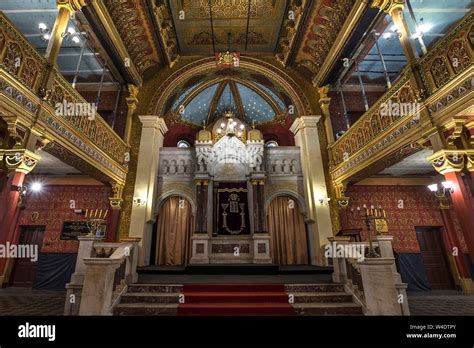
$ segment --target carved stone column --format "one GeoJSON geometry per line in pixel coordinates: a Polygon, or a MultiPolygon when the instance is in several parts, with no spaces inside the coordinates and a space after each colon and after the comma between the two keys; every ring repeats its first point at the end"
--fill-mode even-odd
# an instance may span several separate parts
{"type": "Polygon", "coordinates": [[[327,202],[328,191],[326,186],[326,182],[320,142],[318,131],[318,122],[322,116],[301,116],[295,120],[290,129],[294,134],[296,146],[300,147],[302,169],[304,180],[305,196],[308,213],[306,220],[309,232],[309,242],[311,254],[311,263],[321,265],[325,264],[323,247],[329,237],[333,237],[330,212],[330,208],[327,202]]]}
{"type": "Polygon", "coordinates": [[[156,218],[153,214],[156,195],[156,184],[158,172],[160,149],[163,145],[164,135],[168,130],[166,125],[164,119],[154,115],[144,115],[139,117],[142,124],[142,128],[138,159],[134,192],[134,198],[137,198],[132,207],[129,236],[141,238],[139,245],[139,266],[144,266],[149,264],[151,242],[152,228],[156,218]]]}

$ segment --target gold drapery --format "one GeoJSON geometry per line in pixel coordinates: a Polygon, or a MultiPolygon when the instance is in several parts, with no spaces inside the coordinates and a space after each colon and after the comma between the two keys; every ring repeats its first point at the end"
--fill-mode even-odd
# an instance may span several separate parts
{"type": "Polygon", "coordinates": [[[186,199],[176,196],[167,199],[162,205],[159,211],[157,227],[156,264],[157,265],[183,265],[187,263],[189,259],[190,247],[190,239],[192,232],[192,213],[190,204],[186,199]]]}
{"type": "Polygon", "coordinates": [[[268,223],[268,230],[271,237],[271,254],[274,263],[287,265],[308,264],[308,254],[306,233],[304,219],[296,200],[287,196],[281,196],[273,199],[269,206],[267,215],[268,223]]]}

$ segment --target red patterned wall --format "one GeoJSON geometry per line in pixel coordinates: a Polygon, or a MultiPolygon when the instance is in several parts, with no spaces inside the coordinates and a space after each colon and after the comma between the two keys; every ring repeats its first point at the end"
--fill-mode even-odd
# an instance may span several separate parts
{"type": "MultiPolygon", "coordinates": [[[[357,206],[361,207],[365,204],[370,207],[372,204],[376,207],[380,206],[387,211],[387,216],[389,227],[389,234],[394,236],[394,247],[397,252],[419,252],[419,246],[416,238],[415,227],[432,226],[444,226],[437,200],[425,186],[388,186],[356,185],[348,187],[347,195],[350,197],[350,204],[348,208],[342,212],[344,228],[362,228],[365,226],[363,222],[352,217],[351,208],[356,210],[357,206]],[[403,201],[403,208],[399,205],[403,201]]],[[[450,214],[463,250],[467,250],[454,210],[450,210],[450,214]]],[[[365,228],[363,229],[364,240],[366,239],[365,228]]]]}
{"type": "Polygon", "coordinates": [[[45,186],[40,193],[30,193],[27,197],[25,203],[25,208],[21,211],[19,219],[19,225],[45,225],[45,232],[43,240],[42,252],[77,252],[78,246],[78,241],[74,240],[60,240],[60,237],[63,221],[76,221],[85,220],[83,215],[76,214],[70,207],[70,200],[75,200],[76,209],[110,209],[108,203],[108,199],[111,195],[111,189],[106,186],[45,186]],[[32,220],[32,215],[35,211],[39,213],[37,220],[32,220]]]}

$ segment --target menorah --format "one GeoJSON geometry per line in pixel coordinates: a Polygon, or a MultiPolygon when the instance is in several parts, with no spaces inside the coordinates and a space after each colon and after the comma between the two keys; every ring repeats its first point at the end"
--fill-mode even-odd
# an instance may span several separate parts
{"type": "Polygon", "coordinates": [[[381,256],[375,251],[372,241],[371,228],[371,222],[374,221],[374,229],[378,232],[376,227],[381,219],[385,221],[386,217],[386,211],[380,207],[375,209],[373,205],[369,208],[364,204],[362,210],[358,205],[355,211],[351,208],[352,217],[356,216],[364,221],[367,229],[368,234],[369,250],[366,257],[373,258],[377,258],[381,256]]]}
{"type": "Polygon", "coordinates": [[[87,225],[89,229],[90,232],[89,232],[88,236],[95,236],[97,232],[97,230],[105,221],[105,219],[108,213],[108,209],[105,210],[101,209],[90,209],[86,209],[85,213],[85,217],[89,219],[89,221],[87,221],[87,225]]]}

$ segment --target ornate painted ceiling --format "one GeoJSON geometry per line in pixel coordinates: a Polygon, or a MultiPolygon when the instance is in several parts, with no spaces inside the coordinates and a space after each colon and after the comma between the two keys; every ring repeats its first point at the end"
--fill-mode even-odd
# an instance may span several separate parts
{"type": "Polygon", "coordinates": [[[230,49],[240,51],[273,53],[279,36],[282,20],[286,6],[286,0],[258,0],[249,2],[248,0],[213,0],[210,7],[208,0],[178,0],[180,1],[169,1],[180,48],[182,54],[213,54],[213,42],[212,38],[214,33],[214,42],[216,51],[226,50],[229,42],[230,49]],[[211,25],[211,12],[212,14],[212,28],[211,25]]]}
{"type": "Polygon", "coordinates": [[[228,49],[238,51],[243,55],[274,57],[276,63],[285,66],[292,65],[300,70],[305,79],[311,81],[327,56],[351,10],[358,1],[352,0],[190,0],[105,0],[110,15],[123,41],[132,52],[132,57],[142,76],[151,67],[158,65],[172,66],[178,61],[180,56],[211,56],[216,52],[228,49]],[[159,46],[161,55],[156,51],[159,46]]]}

